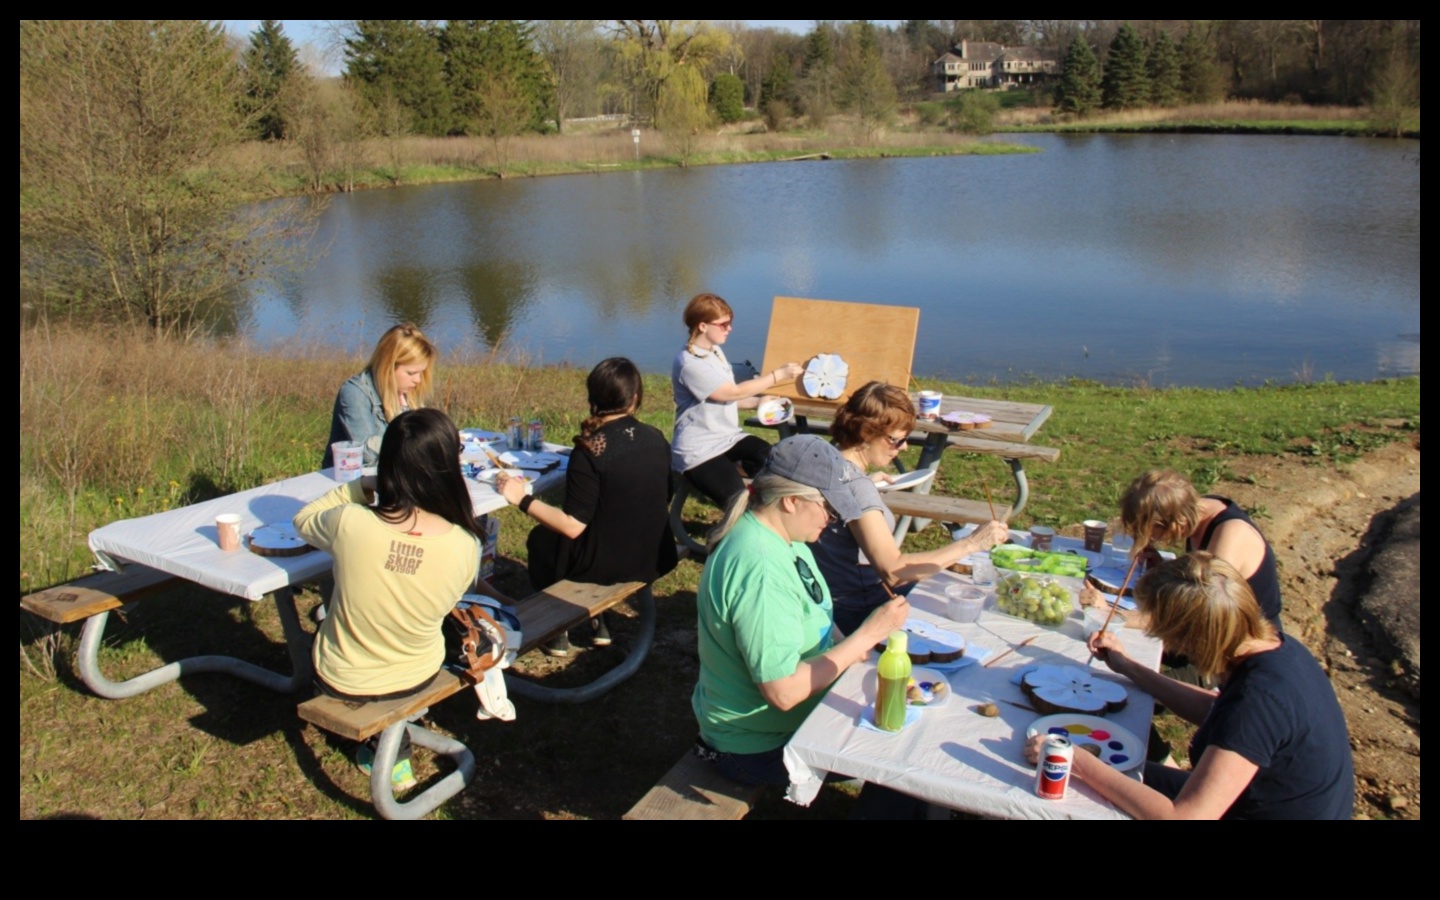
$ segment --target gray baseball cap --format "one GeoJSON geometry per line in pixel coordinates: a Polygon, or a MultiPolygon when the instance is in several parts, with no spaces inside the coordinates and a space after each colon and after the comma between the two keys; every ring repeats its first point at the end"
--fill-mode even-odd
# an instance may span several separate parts
{"type": "Polygon", "coordinates": [[[855,470],[828,441],[817,435],[795,435],[776,444],[762,473],[768,472],[820,491],[842,520],[848,522],[859,518],[862,511],[850,488],[849,482],[858,477],[855,470]]]}

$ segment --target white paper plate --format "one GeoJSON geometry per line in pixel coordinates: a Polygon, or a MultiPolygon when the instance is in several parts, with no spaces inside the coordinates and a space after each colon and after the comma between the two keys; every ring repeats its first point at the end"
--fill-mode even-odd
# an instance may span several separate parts
{"type": "Polygon", "coordinates": [[[878,484],[877,489],[881,492],[910,489],[925,483],[934,477],[936,469],[922,469],[907,473],[896,478],[895,482],[878,484]]]}
{"type": "Polygon", "coordinates": [[[550,469],[567,462],[566,458],[554,453],[538,451],[513,450],[499,454],[500,460],[508,466],[514,466],[518,468],[542,471],[550,469]]]}
{"type": "Polygon", "coordinates": [[[907,701],[907,705],[915,708],[928,709],[937,708],[946,704],[953,694],[948,681],[942,673],[932,667],[924,666],[914,666],[910,675],[917,684],[943,682],[946,687],[944,694],[937,700],[927,703],[918,703],[907,701]]]}
{"type": "Polygon", "coordinates": [[[1118,771],[1127,771],[1137,767],[1145,761],[1146,744],[1126,729],[1107,719],[1091,715],[1072,713],[1062,713],[1038,718],[1026,730],[1027,739],[1046,732],[1054,731],[1070,738],[1076,753],[1085,752],[1084,745],[1094,745],[1100,748],[1099,758],[1118,771]]]}
{"type": "Polygon", "coordinates": [[[477,477],[479,481],[494,487],[497,476],[502,471],[511,478],[520,478],[525,484],[526,493],[532,493],[535,474],[516,469],[498,469],[492,468],[480,472],[477,477]]]}
{"type": "Polygon", "coordinates": [[[504,433],[473,428],[468,428],[464,429],[460,429],[461,438],[467,441],[487,441],[492,443],[497,442],[506,443],[507,437],[504,433]]]}

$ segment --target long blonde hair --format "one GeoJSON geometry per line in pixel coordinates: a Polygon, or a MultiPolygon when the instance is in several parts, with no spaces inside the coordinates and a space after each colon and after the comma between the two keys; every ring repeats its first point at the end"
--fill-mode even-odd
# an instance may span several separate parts
{"type": "Polygon", "coordinates": [[[398,366],[424,362],[426,366],[419,386],[407,396],[409,409],[423,408],[433,385],[434,364],[438,354],[435,346],[413,323],[403,323],[387,330],[375,347],[368,368],[381,399],[386,421],[391,421],[403,411],[394,373],[398,366]]]}
{"type": "Polygon", "coordinates": [[[1122,528],[1134,538],[1136,551],[1148,546],[1154,539],[1172,544],[1190,536],[1200,521],[1200,497],[1190,481],[1178,472],[1170,469],[1152,469],[1135,478],[1122,494],[1120,505],[1122,528]],[[1161,533],[1157,538],[1154,533],[1158,527],[1161,533]]]}
{"type": "Polygon", "coordinates": [[[1167,647],[1185,654],[1202,674],[1212,678],[1224,674],[1243,645],[1255,641],[1275,640],[1278,632],[1265,617],[1248,583],[1232,565],[1208,552],[1197,551],[1154,567],[1142,577],[1136,586],[1135,599],[1141,610],[1148,616],[1147,633],[1162,640],[1167,647]]]}
{"type": "Polygon", "coordinates": [[[742,517],[747,510],[768,508],[786,497],[794,497],[815,502],[826,503],[824,496],[819,490],[772,473],[763,472],[755,477],[748,489],[742,491],[732,498],[720,523],[709,532],[708,541],[712,547],[718,544],[742,517]]]}

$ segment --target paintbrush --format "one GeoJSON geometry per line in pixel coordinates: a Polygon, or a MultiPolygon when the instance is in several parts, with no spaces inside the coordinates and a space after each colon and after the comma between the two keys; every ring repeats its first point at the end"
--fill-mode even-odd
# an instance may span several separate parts
{"type": "MultiPolygon", "coordinates": [[[[1116,602],[1112,604],[1102,627],[1098,633],[1103,633],[1107,631],[1114,616],[1119,607],[1119,603],[1133,575],[1140,558],[1140,554],[1135,555],[1116,596],[1116,602]]],[[[1092,666],[1096,654],[1092,651],[1087,659],[1087,669],[1092,666]]]]}
{"type": "Polygon", "coordinates": [[[987,502],[989,509],[991,520],[994,521],[997,519],[996,512],[991,492],[987,482],[983,482],[982,485],[984,489],[987,502]]]}
{"type": "Polygon", "coordinates": [[[982,667],[986,668],[990,667],[1016,650],[1024,647],[1028,645],[1036,639],[1039,635],[1033,635],[1023,641],[1008,648],[993,658],[982,664],[982,667]]]}

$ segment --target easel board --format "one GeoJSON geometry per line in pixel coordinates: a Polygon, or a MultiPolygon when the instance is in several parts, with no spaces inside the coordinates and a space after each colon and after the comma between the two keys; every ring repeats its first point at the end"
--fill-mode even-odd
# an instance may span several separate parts
{"type": "MultiPolygon", "coordinates": [[[[804,363],[818,353],[837,353],[850,365],[846,393],[834,404],[838,407],[856,389],[870,381],[881,381],[908,389],[920,313],[919,308],[775,296],[773,303],[762,372],[770,372],[789,362],[804,363]]],[[[779,385],[772,393],[796,399],[802,398],[795,383],[779,385]]]]}

